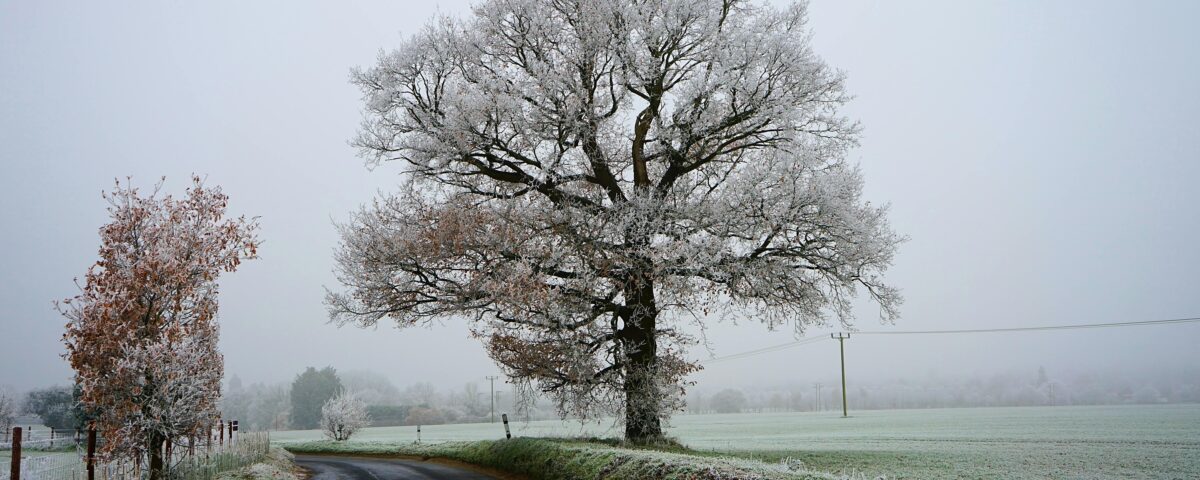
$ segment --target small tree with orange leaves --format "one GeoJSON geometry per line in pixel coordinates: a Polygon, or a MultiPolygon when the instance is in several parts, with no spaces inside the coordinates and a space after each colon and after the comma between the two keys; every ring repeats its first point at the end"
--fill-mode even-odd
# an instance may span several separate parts
{"type": "Polygon", "coordinates": [[[164,478],[164,445],[185,438],[205,438],[216,419],[224,361],[217,349],[218,329],[216,322],[219,273],[234,271],[243,260],[256,258],[258,225],[254,219],[224,217],[228,198],[218,187],[207,188],[197,176],[185,198],[158,195],[161,184],[148,196],[139,195],[138,189],[117,182],[114,192],[104,194],[112,220],[100,229],[101,244],[98,261],[89,268],[79,294],[59,304],[59,311],[70,320],[63,338],[82,393],[80,403],[94,418],[90,424],[106,438],[101,453],[140,462],[147,459],[150,479],[164,478]]]}

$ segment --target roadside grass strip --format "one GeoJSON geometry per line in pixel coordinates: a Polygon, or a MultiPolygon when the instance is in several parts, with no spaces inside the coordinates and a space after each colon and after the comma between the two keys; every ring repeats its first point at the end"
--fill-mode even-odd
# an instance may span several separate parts
{"type": "Polygon", "coordinates": [[[293,462],[293,454],[279,447],[271,447],[268,454],[264,457],[262,461],[239,469],[222,473],[216,479],[221,480],[261,480],[265,479],[280,480],[299,480],[298,469],[293,462]]]}
{"type": "Polygon", "coordinates": [[[541,480],[570,480],[574,479],[615,480],[635,479],[700,480],[823,480],[867,478],[860,476],[835,475],[808,470],[799,462],[787,459],[774,463],[693,452],[675,444],[646,447],[629,447],[615,440],[576,439],[514,438],[509,440],[450,442],[433,444],[323,441],[287,444],[283,447],[293,453],[418,457],[424,459],[445,459],[463,462],[541,480]]]}

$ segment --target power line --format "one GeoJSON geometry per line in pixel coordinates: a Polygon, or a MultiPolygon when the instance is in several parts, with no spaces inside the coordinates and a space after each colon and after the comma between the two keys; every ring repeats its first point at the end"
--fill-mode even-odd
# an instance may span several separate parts
{"type": "Polygon", "coordinates": [[[712,358],[700,361],[701,364],[709,364],[724,361],[738,359],[770,352],[778,351],[826,340],[826,337],[813,337],[773,346],[738,353],[725,356],[712,358]]]}
{"type": "MultiPolygon", "coordinates": [[[[944,334],[993,333],[1029,331],[1041,331],[1104,328],[1192,323],[1200,322],[1200,316],[1183,318],[1141,321],[1082,324],[1047,326],[977,329],[904,331],[859,331],[851,332],[856,334],[879,335],[944,334]]],[[[817,342],[825,339],[825,337],[814,337],[787,343],[700,361],[704,365],[730,360],[734,360],[787,349],[817,342]]]]}
{"type": "Polygon", "coordinates": [[[1085,329],[1136,326],[1176,324],[1200,322],[1200,317],[1142,321],[1138,321],[1103,323],[1048,326],[980,329],[945,330],[903,331],[858,331],[853,333],[872,335],[932,334],[992,333],[1005,332],[1085,329]]]}

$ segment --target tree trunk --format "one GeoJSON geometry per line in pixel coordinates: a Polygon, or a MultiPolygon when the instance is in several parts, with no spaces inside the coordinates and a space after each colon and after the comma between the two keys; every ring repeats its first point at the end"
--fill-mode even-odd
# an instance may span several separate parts
{"type": "Polygon", "coordinates": [[[152,433],[148,441],[149,471],[149,480],[161,480],[166,478],[164,464],[163,449],[165,440],[162,434],[158,433],[152,433]]]}
{"type": "Polygon", "coordinates": [[[627,358],[624,387],[625,399],[625,439],[634,442],[644,442],[656,440],[662,437],[660,392],[656,381],[657,369],[656,320],[658,312],[656,305],[652,280],[642,276],[627,290],[625,325],[620,334],[627,358]]]}

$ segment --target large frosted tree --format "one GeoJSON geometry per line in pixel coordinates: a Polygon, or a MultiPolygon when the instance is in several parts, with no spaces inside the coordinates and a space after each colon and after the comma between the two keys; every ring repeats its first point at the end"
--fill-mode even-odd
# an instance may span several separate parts
{"type": "Polygon", "coordinates": [[[797,330],[834,319],[849,324],[855,294],[866,291],[888,319],[895,317],[900,295],[880,279],[901,239],[888,226],[885,209],[862,200],[862,174],[843,159],[857,141],[859,126],[837,111],[847,100],[842,76],[811,52],[804,3],[781,9],[731,0],[493,0],[478,4],[469,19],[438,18],[370,68],[352,73],[365,101],[364,121],[354,143],[369,165],[399,164],[402,189],[362,209],[342,228],[343,244],[337,256],[340,279],[348,288],[327,298],[334,321],[368,327],[388,317],[401,326],[422,325],[444,318],[463,318],[517,387],[549,394],[564,415],[619,414],[629,440],[649,440],[662,435],[661,420],[678,407],[686,375],[698,368],[681,350],[694,340],[681,332],[682,323],[738,314],[774,327],[790,321],[797,330]]]}
{"type": "Polygon", "coordinates": [[[75,371],[82,407],[91,417],[89,427],[97,429],[103,436],[102,453],[147,463],[151,480],[165,476],[164,446],[184,438],[207,438],[218,417],[223,360],[217,348],[218,276],[235,270],[243,260],[257,257],[256,221],[244,218],[225,218],[228,197],[218,188],[205,186],[199,178],[193,178],[193,185],[181,199],[155,192],[144,196],[131,186],[118,183],[115,190],[104,195],[112,221],[100,228],[99,259],[88,270],[79,294],[59,305],[61,311],[69,320],[64,337],[69,362],[75,371]]]}

